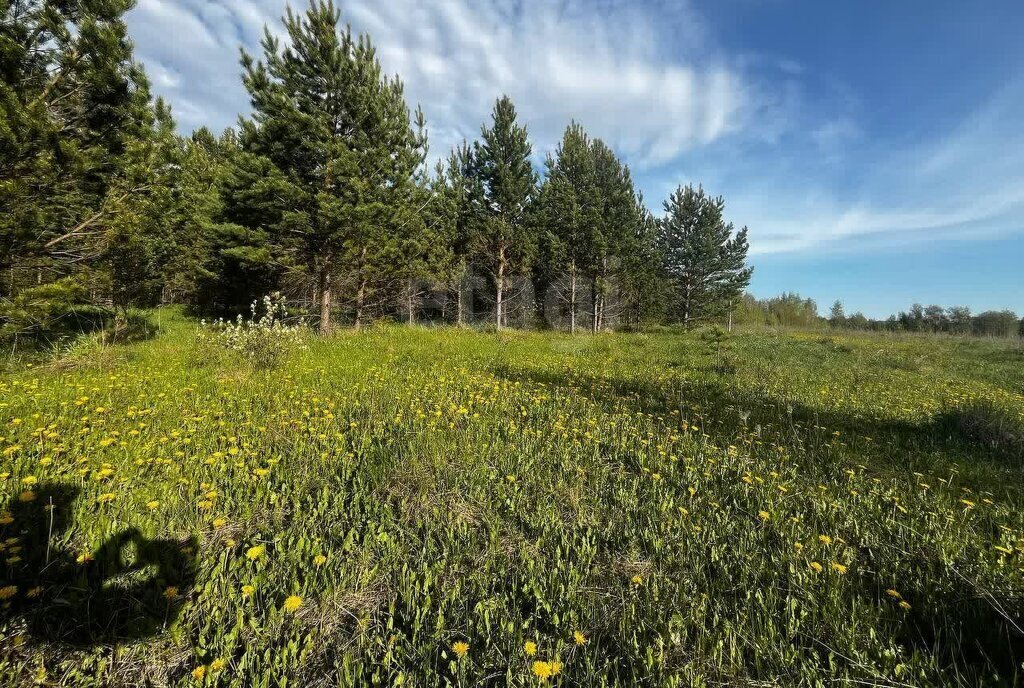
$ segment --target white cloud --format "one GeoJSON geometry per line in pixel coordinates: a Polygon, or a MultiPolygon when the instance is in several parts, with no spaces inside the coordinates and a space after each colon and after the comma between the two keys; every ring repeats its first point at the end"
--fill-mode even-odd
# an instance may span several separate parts
{"type": "MultiPolygon", "coordinates": [[[[510,94],[529,126],[538,153],[552,149],[567,123],[574,118],[616,147],[637,166],[668,162],[684,151],[713,142],[750,124],[755,107],[741,71],[714,51],[700,19],[685,3],[658,3],[645,9],[629,1],[535,0],[390,0],[351,0],[343,4],[343,18],[372,37],[386,70],[402,76],[411,107],[420,102],[427,115],[433,155],[442,155],[463,137],[475,137],[498,95],[510,94]]],[[[240,84],[237,45],[256,53],[263,24],[278,32],[285,4],[279,0],[142,0],[129,17],[130,29],[159,93],[169,96],[173,106],[188,99],[192,107],[176,110],[185,130],[207,123],[219,128],[232,124],[238,112],[247,110],[248,101],[240,84]]]]}

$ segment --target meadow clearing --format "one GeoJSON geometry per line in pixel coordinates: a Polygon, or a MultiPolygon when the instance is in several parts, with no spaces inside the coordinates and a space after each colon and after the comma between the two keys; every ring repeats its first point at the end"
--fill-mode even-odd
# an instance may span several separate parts
{"type": "Polygon", "coordinates": [[[1024,680],[1024,437],[1024,353],[1019,342],[826,333],[622,334],[593,336],[380,326],[323,339],[305,336],[276,367],[262,369],[199,336],[199,324],[165,311],[158,337],[129,345],[77,347],[51,360],[10,368],[0,378],[0,650],[0,685],[308,685],[851,686],[1013,685],[1024,680]]]}

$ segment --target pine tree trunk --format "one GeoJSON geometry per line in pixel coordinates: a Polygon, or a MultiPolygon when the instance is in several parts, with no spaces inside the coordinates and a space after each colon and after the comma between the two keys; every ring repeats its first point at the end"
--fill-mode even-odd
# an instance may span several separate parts
{"type": "Polygon", "coordinates": [[[332,328],[331,317],[331,278],[328,268],[321,268],[319,283],[320,309],[320,320],[319,331],[320,335],[325,336],[330,334],[332,328]]]}
{"type": "Polygon", "coordinates": [[[363,317],[365,297],[365,291],[366,283],[365,279],[361,279],[358,288],[356,298],[356,305],[354,326],[357,331],[361,329],[363,317]]]}
{"type": "Polygon", "coordinates": [[[504,246],[499,250],[496,280],[496,309],[495,320],[497,329],[502,329],[504,322],[503,304],[504,292],[505,257],[506,253],[504,246]]]}
{"type": "Polygon", "coordinates": [[[463,287],[462,280],[461,278],[456,281],[456,323],[458,327],[462,327],[464,324],[464,314],[463,287]]]}
{"type": "Polygon", "coordinates": [[[413,282],[410,278],[407,283],[406,292],[407,324],[411,326],[415,323],[414,294],[413,289],[413,282]]]}
{"type": "Polygon", "coordinates": [[[577,280],[575,263],[574,261],[570,263],[569,271],[570,281],[570,334],[574,334],[576,330],[576,311],[577,289],[577,280]]]}

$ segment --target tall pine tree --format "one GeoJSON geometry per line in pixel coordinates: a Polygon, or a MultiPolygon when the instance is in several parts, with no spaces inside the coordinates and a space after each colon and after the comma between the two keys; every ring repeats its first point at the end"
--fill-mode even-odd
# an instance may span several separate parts
{"type": "Polygon", "coordinates": [[[709,197],[700,186],[695,189],[692,185],[678,188],[664,204],[666,215],[659,221],[659,241],[666,273],[674,293],[674,314],[685,327],[725,314],[732,303],[737,302],[750,281],[752,269],[746,266],[748,247],[746,227],[736,232],[733,225],[724,221],[724,200],[720,197],[709,197]]]}
{"type": "Polygon", "coordinates": [[[481,214],[482,226],[476,237],[479,253],[493,280],[495,291],[495,324],[499,329],[507,323],[506,300],[510,277],[520,274],[528,267],[537,245],[527,215],[528,207],[536,189],[537,176],[530,161],[532,149],[526,128],[517,123],[515,107],[507,95],[497,101],[492,114],[492,125],[482,129],[482,142],[476,144],[474,154],[483,189],[481,214]]]}
{"type": "Polygon", "coordinates": [[[417,197],[414,176],[423,159],[425,138],[412,127],[400,80],[384,76],[370,39],[340,26],[340,14],[331,0],[318,0],[302,16],[289,10],[283,20],[290,44],[284,48],[268,29],[262,42],[264,60],[258,62],[243,52],[244,83],[251,96],[253,118],[242,123],[241,141],[245,150],[270,161],[281,172],[296,201],[269,230],[283,250],[291,252],[313,279],[319,305],[321,334],[330,332],[335,281],[340,270],[345,272],[354,295],[356,326],[360,326],[373,281],[403,252],[394,244],[420,220],[411,207],[417,197]]]}

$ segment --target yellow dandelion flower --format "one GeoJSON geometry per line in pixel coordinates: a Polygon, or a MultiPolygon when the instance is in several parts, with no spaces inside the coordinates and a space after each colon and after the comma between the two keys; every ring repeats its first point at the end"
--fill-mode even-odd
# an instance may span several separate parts
{"type": "Polygon", "coordinates": [[[14,522],[13,516],[8,512],[2,512],[0,515],[0,525],[8,525],[14,522]]]}
{"type": "Polygon", "coordinates": [[[825,545],[829,545],[832,544],[832,538],[827,535],[819,535],[818,538],[821,543],[825,545]]]}
{"type": "Polygon", "coordinates": [[[531,640],[527,640],[524,644],[524,652],[528,657],[532,657],[536,654],[537,650],[537,644],[531,640]]]}
{"type": "Polygon", "coordinates": [[[30,475],[21,479],[21,483],[26,486],[30,486],[34,485],[38,483],[38,479],[34,475],[30,475]]]}
{"type": "Polygon", "coordinates": [[[224,668],[226,664],[225,660],[218,658],[211,662],[210,666],[210,670],[216,672],[220,671],[224,668]]]}
{"type": "Polygon", "coordinates": [[[93,560],[93,556],[90,551],[85,551],[80,553],[76,559],[76,562],[80,564],[87,564],[93,560]]]}
{"type": "Polygon", "coordinates": [[[639,575],[634,575],[631,579],[631,581],[635,586],[639,586],[643,584],[643,578],[639,575]]]}
{"type": "Polygon", "coordinates": [[[18,498],[20,502],[26,503],[31,502],[35,500],[37,496],[35,492],[30,490],[27,490],[20,493],[18,498]]]}
{"type": "Polygon", "coordinates": [[[297,611],[302,606],[303,602],[302,598],[296,595],[290,595],[285,601],[283,607],[285,611],[291,613],[297,611]]]}
{"type": "Polygon", "coordinates": [[[900,601],[899,606],[905,610],[910,610],[911,606],[907,601],[903,600],[904,601],[900,601]]]}
{"type": "Polygon", "coordinates": [[[894,599],[901,599],[902,597],[900,593],[894,589],[890,588],[885,591],[888,596],[894,599]]]}
{"type": "Polygon", "coordinates": [[[158,500],[152,500],[146,503],[147,509],[154,510],[159,507],[160,503],[158,500]]]}
{"type": "Polygon", "coordinates": [[[249,597],[253,594],[255,590],[254,586],[246,584],[242,586],[241,591],[244,597],[249,597]]]}
{"type": "Polygon", "coordinates": [[[832,562],[830,565],[831,568],[836,571],[840,574],[845,574],[847,571],[847,567],[837,562],[832,562]]]}
{"type": "Polygon", "coordinates": [[[542,680],[552,677],[551,665],[547,662],[538,660],[538,661],[533,662],[532,669],[533,674],[542,680]]]}
{"type": "Polygon", "coordinates": [[[580,631],[578,630],[573,633],[573,639],[576,645],[579,646],[585,645],[588,641],[587,637],[580,631]]]}
{"type": "Polygon", "coordinates": [[[18,590],[17,586],[11,585],[0,588],[0,600],[8,600],[12,598],[17,594],[18,590]]]}
{"type": "Polygon", "coordinates": [[[323,565],[327,562],[327,558],[324,554],[319,554],[314,557],[313,561],[314,565],[319,567],[323,565]]]}
{"type": "Polygon", "coordinates": [[[466,656],[470,648],[469,644],[463,641],[458,641],[452,644],[451,649],[459,659],[461,659],[466,656]]]}
{"type": "Polygon", "coordinates": [[[816,561],[812,561],[809,565],[811,569],[812,569],[816,572],[820,573],[823,569],[823,567],[820,563],[816,561]]]}
{"type": "Polygon", "coordinates": [[[562,666],[561,662],[556,660],[550,663],[551,671],[552,676],[556,676],[561,673],[562,666]]]}
{"type": "Polygon", "coordinates": [[[175,586],[169,586],[164,589],[163,595],[166,599],[171,600],[176,599],[179,594],[179,589],[175,586]]]}
{"type": "Polygon", "coordinates": [[[98,504],[106,504],[110,503],[115,500],[116,496],[114,493],[103,493],[97,499],[98,504]]]}
{"type": "Polygon", "coordinates": [[[206,674],[207,670],[206,665],[201,665],[196,667],[192,670],[191,674],[194,679],[199,681],[203,680],[206,674]]]}
{"type": "Polygon", "coordinates": [[[217,528],[220,528],[227,524],[227,519],[222,517],[218,517],[213,520],[212,525],[217,528]]]}
{"type": "Polygon", "coordinates": [[[43,591],[43,587],[36,586],[27,591],[26,595],[30,598],[36,599],[41,595],[43,591]]]}
{"type": "Polygon", "coordinates": [[[761,520],[766,521],[770,519],[771,515],[769,512],[762,510],[758,514],[761,520]]]}
{"type": "Polygon", "coordinates": [[[266,547],[262,545],[257,545],[250,548],[246,551],[246,556],[249,560],[254,561],[260,558],[264,555],[266,547]]]}

